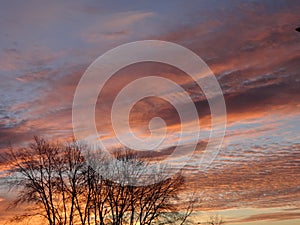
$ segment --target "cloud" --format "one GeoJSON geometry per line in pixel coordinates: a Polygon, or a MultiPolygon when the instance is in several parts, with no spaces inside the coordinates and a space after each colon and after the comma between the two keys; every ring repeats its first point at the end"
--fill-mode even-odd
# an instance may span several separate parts
{"type": "Polygon", "coordinates": [[[126,12],[120,12],[104,17],[96,23],[91,25],[86,29],[82,35],[85,42],[92,43],[98,43],[117,40],[122,39],[126,39],[133,35],[133,34],[138,35],[136,31],[140,28],[144,30],[143,25],[147,19],[152,18],[155,14],[152,12],[130,11],[126,12]]]}
{"type": "Polygon", "coordinates": [[[234,221],[230,221],[234,223],[240,222],[239,223],[258,221],[265,221],[263,220],[272,221],[278,221],[287,220],[300,219],[300,212],[277,212],[273,213],[268,213],[253,215],[246,218],[234,221]]]}
{"type": "Polygon", "coordinates": [[[109,18],[105,24],[105,27],[114,29],[131,27],[131,26],[139,21],[146,19],[146,18],[154,16],[154,13],[152,12],[142,12],[135,11],[131,12],[123,12],[114,14],[109,18]]]}
{"type": "MultiPolygon", "coordinates": [[[[12,141],[15,146],[26,144],[34,135],[47,135],[51,138],[63,139],[72,135],[72,102],[75,89],[80,77],[91,62],[104,51],[119,44],[140,39],[159,39],[179,43],[189,48],[205,60],[215,74],[224,92],[228,114],[228,129],[223,148],[207,173],[198,173],[195,166],[201,152],[205,148],[210,126],[210,110],[202,90],[183,72],[169,66],[152,63],[144,63],[131,66],[120,71],[107,83],[98,99],[95,116],[98,130],[104,142],[113,147],[119,146],[111,126],[110,109],[113,101],[119,91],[127,84],[136,79],[150,75],[158,75],[169,79],[181,85],[191,96],[197,108],[202,128],[204,132],[202,141],[198,145],[195,158],[191,160],[185,169],[197,173],[188,178],[191,183],[197,182],[198,188],[206,191],[204,209],[228,208],[245,206],[258,207],[283,206],[289,204],[298,204],[300,183],[298,125],[299,119],[300,96],[299,59],[300,39],[294,28],[299,21],[299,5],[292,1],[278,2],[257,1],[250,3],[228,3],[225,9],[203,11],[206,7],[191,7],[193,12],[184,14],[185,20],[181,21],[177,11],[166,13],[155,8],[117,11],[106,11],[98,5],[91,4],[68,7],[60,7],[52,5],[44,16],[45,9],[33,10],[29,3],[27,9],[20,7],[15,13],[7,12],[17,19],[1,20],[1,25],[8,21],[4,27],[7,33],[2,44],[0,58],[1,75],[0,92],[0,141],[2,150],[12,141]]],[[[157,159],[162,159],[172,152],[180,131],[181,125],[176,110],[169,103],[157,98],[148,98],[136,104],[131,113],[131,124],[134,130],[144,138],[149,134],[148,123],[153,116],[160,116],[165,119],[170,136],[167,149],[162,149],[154,154],[157,159]]],[[[243,222],[270,219],[273,214],[264,214],[247,218],[243,222]]],[[[299,213],[295,212],[286,216],[281,213],[274,215],[275,219],[286,218],[299,218],[299,213]]],[[[193,133],[185,133],[184,138],[187,149],[193,140],[193,133]]],[[[172,90],[166,90],[164,94],[172,93],[172,90]]],[[[178,99],[182,93],[174,93],[178,99]]]]}

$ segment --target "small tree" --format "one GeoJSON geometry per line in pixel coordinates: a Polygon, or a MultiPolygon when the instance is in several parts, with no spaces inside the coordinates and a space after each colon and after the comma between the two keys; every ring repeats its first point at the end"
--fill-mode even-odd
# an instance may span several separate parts
{"type": "Polygon", "coordinates": [[[214,216],[211,216],[209,221],[208,222],[209,225],[220,225],[224,223],[224,222],[221,216],[217,215],[212,215],[214,216]]]}
{"type": "Polygon", "coordinates": [[[198,224],[209,225],[221,225],[225,223],[222,218],[221,216],[217,215],[213,215],[206,221],[208,222],[202,223],[199,222],[198,224]]]}

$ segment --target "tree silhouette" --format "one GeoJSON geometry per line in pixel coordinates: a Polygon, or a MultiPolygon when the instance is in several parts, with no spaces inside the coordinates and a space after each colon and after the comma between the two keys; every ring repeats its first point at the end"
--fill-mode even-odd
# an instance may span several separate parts
{"type": "Polygon", "coordinates": [[[100,154],[96,161],[94,156],[86,159],[81,153],[89,150],[87,146],[74,141],[68,144],[51,143],[41,138],[35,137],[34,142],[27,147],[16,151],[12,149],[2,157],[11,165],[11,174],[9,182],[11,189],[18,189],[18,195],[13,203],[14,207],[24,203],[31,203],[31,213],[26,213],[14,219],[38,216],[42,219],[46,220],[49,225],[106,224],[120,225],[127,224],[133,225],[140,224],[185,224],[193,209],[191,201],[184,213],[176,213],[178,209],[175,203],[179,201],[178,195],[184,185],[184,179],[180,174],[171,178],[157,179],[165,175],[158,170],[155,174],[144,174],[148,163],[132,151],[126,150],[115,154],[115,160],[109,160],[100,154]],[[140,178],[147,179],[153,179],[152,185],[134,185],[134,179],[140,178]],[[119,181],[109,179],[102,173],[109,173],[119,181]]]}

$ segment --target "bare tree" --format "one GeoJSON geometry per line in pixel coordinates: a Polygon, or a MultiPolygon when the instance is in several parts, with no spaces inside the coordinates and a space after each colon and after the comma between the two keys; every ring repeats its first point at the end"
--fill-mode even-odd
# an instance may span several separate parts
{"type": "Polygon", "coordinates": [[[198,222],[198,224],[213,225],[220,225],[225,224],[225,223],[222,217],[217,214],[215,215],[210,216],[210,218],[206,221],[208,222],[201,223],[203,222],[198,222]]]}
{"type": "MultiPolygon", "coordinates": [[[[175,210],[175,206],[174,201],[177,200],[178,194],[184,182],[183,177],[180,175],[170,178],[161,179],[163,175],[160,170],[154,171],[151,173],[146,173],[148,163],[140,159],[133,151],[126,150],[124,151],[115,152],[115,161],[110,161],[107,163],[97,164],[101,167],[97,171],[98,175],[96,177],[98,186],[99,186],[98,190],[102,190],[99,197],[103,200],[94,205],[98,205],[102,208],[98,210],[100,224],[104,224],[106,222],[113,224],[128,224],[132,225],[139,224],[150,224],[159,223],[159,221],[166,217],[166,213],[175,210]],[[152,185],[141,185],[136,180],[138,179],[153,179],[152,185]],[[113,173],[110,177],[114,179],[99,179],[103,171],[113,173]]],[[[182,224],[189,214],[186,214],[186,217],[180,217],[182,224]]],[[[179,216],[173,217],[172,223],[174,224],[175,219],[179,220],[179,216]]],[[[94,163],[92,168],[97,168],[94,163]]]]}
{"type": "Polygon", "coordinates": [[[19,193],[13,204],[16,206],[22,203],[29,203],[37,206],[31,214],[25,214],[19,218],[38,215],[45,219],[49,225],[73,225],[78,224],[85,225],[98,224],[102,225],[107,224],[119,225],[128,224],[132,225],[165,224],[184,224],[192,211],[192,201],[185,214],[177,214],[173,212],[178,210],[175,203],[179,201],[178,195],[184,183],[183,177],[179,174],[171,178],[160,179],[165,176],[159,169],[153,173],[146,173],[148,164],[145,160],[141,160],[133,151],[116,152],[114,160],[109,159],[100,155],[95,162],[83,157],[82,152],[89,151],[88,147],[74,141],[66,145],[49,143],[43,139],[35,137],[34,142],[26,148],[11,151],[4,156],[6,162],[10,162],[12,175],[10,182],[11,188],[17,188],[19,193]],[[135,185],[135,179],[153,179],[152,185],[135,185]]]}
{"type": "Polygon", "coordinates": [[[80,146],[76,144],[68,145],[63,146],[59,144],[51,144],[43,139],[35,137],[34,142],[26,148],[19,149],[15,152],[12,148],[9,153],[3,156],[5,161],[10,163],[11,167],[11,175],[9,181],[10,189],[18,189],[18,196],[12,205],[16,206],[22,203],[33,203],[37,208],[30,214],[23,215],[21,218],[27,218],[25,216],[38,215],[47,220],[49,225],[70,225],[74,224],[76,220],[84,221],[86,217],[85,209],[89,203],[83,204],[82,199],[87,194],[82,189],[84,182],[84,178],[86,171],[86,165],[84,159],[81,154],[80,146]]]}
{"type": "Polygon", "coordinates": [[[212,215],[214,216],[211,216],[208,222],[209,225],[220,225],[224,223],[224,222],[221,216],[217,215],[212,215]]]}

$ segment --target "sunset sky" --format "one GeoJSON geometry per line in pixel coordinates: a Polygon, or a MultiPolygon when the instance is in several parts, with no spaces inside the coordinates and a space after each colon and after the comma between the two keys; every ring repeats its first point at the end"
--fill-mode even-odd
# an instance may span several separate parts
{"type": "MultiPolygon", "coordinates": [[[[224,95],[227,112],[227,129],[223,144],[217,157],[205,173],[198,171],[193,160],[185,168],[191,173],[190,182],[203,192],[203,199],[197,215],[200,221],[210,213],[218,213],[230,224],[252,225],[263,224],[279,225],[288,224],[300,224],[300,35],[295,29],[300,26],[300,1],[290,0],[229,0],[225,1],[209,0],[135,1],[131,0],[113,1],[88,0],[84,1],[64,1],[14,0],[1,2],[0,13],[0,152],[5,150],[11,143],[15,147],[27,145],[34,135],[44,136],[52,140],[64,140],[73,136],[72,123],[72,103],[76,87],[81,77],[89,65],[98,57],[113,48],[129,42],[143,40],[161,40],[177,43],[193,51],[203,59],[216,76],[224,95]]],[[[203,92],[183,71],[168,65],[151,62],[146,62],[129,66],[119,71],[107,82],[98,99],[95,118],[99,135],[102,141],[111,148],[119,146],[111,125],[110,113],[113,100],[121,89],[127,84],[138,78],[155,75],[167,78],[181,85],[191,97],[197,109],[202,131],[195,155],[200,154],[209,136],[210,120],[210,111],[203,92]]],[[[161,99],[153,97],[139,101],[131,111],[130,124],[135,132],[142,137],[149,135],[148,124],[150,119],[156,116],[162,117],[166,122],[169,137],[166,142],[167,149],[161,149],[160,154],[168,154],[168,149],[176,146],[178,134],[181,126],[179,117],[172,105],[161,99]]],[[[15,193],[7,193],[7,187],[3,184],[0,189],[0,224],[14,214],[14,210],[4,211],[15,193]]],[[[187,149],[193,140],[193,131],[183,134],[187,149]]],[[[0,168],[1,183],[5,183],[5,161],[0,168]]],[[[165,91],[179,97],[183,93],[177,93],[170,89],[165,91]]]]}

